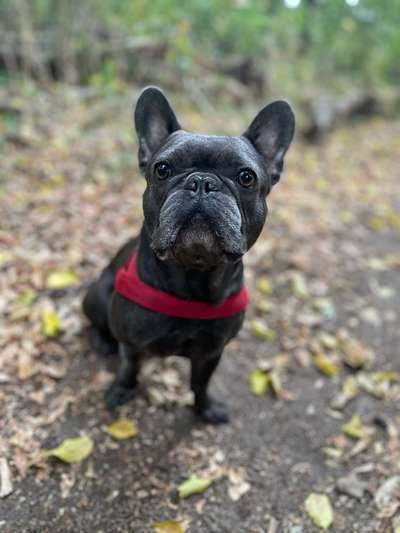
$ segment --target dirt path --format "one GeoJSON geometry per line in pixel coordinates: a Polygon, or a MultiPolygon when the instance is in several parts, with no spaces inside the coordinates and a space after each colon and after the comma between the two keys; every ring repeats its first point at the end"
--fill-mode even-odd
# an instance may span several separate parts
{"type": "MultiPolygon", "coordinates": [[[[286,174],[269,201],[270,216],[262,239],[247,258],[247,276],[253,299],[243,331],[230,346],[213,383],[214,392],[230,404],[232,424],[222,427],[207,427],[196,422],[188,409],[187,363],[181,361],[153,362],[144,370],[138,396],[118,414],[137,421],[139,436],[123,441],[114,440],[103,428],[116,419],[104,410],[102,394],[111,376],[88,349],[79,307],[84,288],[118,245],[136,231],[140,223],[142,179],[137,175],[126,100],[85,104],[55,96],[26,119],[21,139],[3,143],[4,182],[1,189],[0,273],[1,277],[0,310],[4,326],[0,334],[0,453],[10,469],[13,493],[0,499],[0,532],[150,532],[158,520],[176,519],[188,524],[188,533],[261,532],[307,533],[317,531],[303,506],[311,491],[328,495],[335,514],[331,532],[389,532],[400,526],[398,495],[388,492],[385,506],[377,492],[387,479],[400,475],[399,437],[400,359],[399,303],[400,299],[400,124],[377,121],[356,125],[353,129],[338,131],[321,147],[313,148],[297,143],[288,160],[286,174]],[[39,451],[81,434],[91,436],[95,445],[92,454],[80,464],[70,465],[42,457],[39,451]],[[249,375],[257,366],[280,377],[283,388],[256,397],[249,388],[249,375]],[[176,487],[192,473],[216,478],[205,493],[180,501],[176,487]],[[50,273],[61,269],[75,272],[80,280],[60,292],[45,288],[50,273]],[[43,333],[42,310],[51,309],[61,319],[62,331],[51,339],[43,333]],[[338,408],[337,396],[349,375],[357,385],[356,396],[338,408]],[[363,423],[356,439],[344,434],[342,427],[356,413],[363,423]],[[271,330],[268,342],[255,337],[256,319],[271,330]],[[351,483],[338,480],[352,473],[357,477],[351,483]],[[360,491],[360,500],[348,493],[360,491]],[[52,109],[50,121],[45,109],[52,109]]],[[[215,112],[215,130],[240,130],[233,116],[215,112]]],[[[205,129],[196,111],[186,109],[186,125],[205,129]]]]}

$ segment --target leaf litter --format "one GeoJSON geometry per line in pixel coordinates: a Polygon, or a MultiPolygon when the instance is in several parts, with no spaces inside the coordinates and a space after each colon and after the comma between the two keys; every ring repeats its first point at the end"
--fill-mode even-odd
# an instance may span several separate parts
{"type": "Polygon", "coordinates": [[[55,457],[66,463],[79,463],[86,459],[93,451],[94,443],[89,437],[85,436],[65,439],[58,447],[43,451],[43,457],[55,457]]]}
{"type": "MultiPolygon", "coordinates": [[[[357,155],[342,166],[346,131],[335,133],[329,146],[296,152],[274,199],[268,235],[249,253],[247,273],[254,284],[248,315],[249,331],[233,343],[232,356],[246,372],[234,374],[240,402],[254,393],[248,389],[247,379],[261,359],[272,359],[271,347],[289,353],[288,363],[281,367],[260,365],[259,377],[279,397],[281,377],[299,395],[299,411],[294,405],[288,424],[279,425],[281,402],[260,403],[260,417],[272,408],[278,411],[269,438],[280,442],[283,428],[295,429],[300,422],[334,453],[327,459],[337,465],[331,474],[341,480],[340,466],[375,464],[380,486],[398,473],[398,436],[381,429],[372,435],[362,422],[361,439],[337,433],[339,427],[351,421],[351,412],[359,414],[361,422],[367,414],[362,401],[376,402],[368,419],[391,410],[398,397],[398,365],[387,347],[368,344],[370,337],[356,321],[379,332],[381,327],[390,335],[398,315],[389,307],[396,303],[391,273],[398,273],[400,261],[395,247],[382,254],[363,252],[368,225],[363,212],[379,218],[379,237],[383,241],[387,229],[398,232],[391,203],[394,189],[377,187],[390,160],[368,158],[374,138],[381,136],[389,148],[397,136],[389,125],[368,124],[369,130],[379,134],[366,137],[363,127],[354,132],[364,159],[369,159],[368,180],[357,155]],[[308,417],[304,403],[307,388],[322,407],[308,417]],[[330,402],[343,418],[343,424],[325,414],[330,402]],[[320,351],[325,355],[321,370],[312,358],[320,351]],[[365,291],[355,283],[368,271],[368,278],[365,291]],[[371,210],[370,205],[377,199],[388,208],[371,210]],[[309,184],[298,185],[304,173],[310,176],[309,184]],[[341,217],[335,216],[338,200],[342,206],[341,217]],[[334,179],[335,188],[319,188],[334,179]],[[333,402],[335,395],[341,395],[339,403],[333,402]],[[305,380],[300,388],[299,375],[305,380]],[[348,179],[350,165],[353,179],[348,179]]],[[[0,312],[6,317],[7,327],[0,331],[2,389],[0,403],[6,398],[6,426],[13,436],[0,440],[0,454],[4,450],[13,485],[23,491],[25,475],[47,484],[46,475],[58,466],[42,459],[40,451],[46,438],[59,434],[59,423],[71,411],[87,411],[94,394],[100,396],[110,375],[99,381],[83,376],[69,385],[69,368],[85,358],[79,314],[83,286],[98,272],[99,265],[116,250],[115,235],[120,235],[121,242],[139,226],[142,181],[121,163],[116,173],[106,162],[110,153],[131,151],[132,138],[104,124],[87,136],[75,127],[83,118],[80,104],[64,123],[45,123],[46,137],[38,130],[34,147],[18,151],[11,144],[3,165],[12,178],[1,206],[6,214],[0,235],[0,260],[5,287],[0,296],[0,312]],[[50,316],[48,327],[43,325],[42,310],[54,312],[59,319],[50,316]],[[60,132],[75,129],[79,144],[60,132]],[[124,205],[120,201],[121,195],[131,199],[124,205]],[[78,209],[79,217],[69,215],[78,209]]],[[[186,406],[192,402],[180,370],[176,373],[175,363],[157,366],[141,377],[153,395],[149,406],[140,398],[137,411],[150,420],[160,407],[168,410],[170,405],[186,406]]],[[[203,492],[199,497],[210,506],[210,494],[220,504],[219,489],[229,499],[257,496],[262,472],[254,472],[246,448],[237,451],[243,453],[244,471],[236,485],[225,472],[226,481],[216,484],[216,490],[203,492]]],[[[204,444],[197,451],[198,466],[187,463],[207,479],[216,478],[202,470],[216,435],[209,429],[195,434],[204,444]]],[[[99,440],[88,461],[96,461],[106,443],[119,447],[103,434],[104,420],[100,414],[90,419],[90,431],[99,440]]],[[[235,413],[235,437],[221,438],[225,448],[242,444],[241,438],[252,426],[244,411],[235,413]]],[[[334,500],[336,514],[352,528],[353,512],[369,520],[359,507],[349,508],[334,500]]],[[[154,480],[159,505],[167,510],[169,504],[164,484],[154,480]]],[[[283,444],[276,461],[293,460],[294,449],[283,444]]],[[[144,453],[139,439],[129,438],[126,444],[135,446],[135,456],[144,453]]],[[[273,461],[264,464],[266,472],[278,480],[273,461]]],[[[160,424],[154,434],[158,439],[169,429],[160,424]]],[[[241,461],[239,452],[230,468],[238,469],[241,461]]],[[[65,495],[72,478],[63,480],[65,495]]],[[[100,399],[96,397],[96,412],[101,414],[100,399]]],[[[78,472],[70,499],[79,485],[78,472]]],[[[178,462],[180,471],[188,472],[188,466],[178,462]]],[[[75,433],[89,429],[87,421],[75,433]]],[[[365,511],[377,504],[366,502],[365,511]]],[[[397,493],[389,484],[386,493],[397,493]]],[[[131,419],[130,410],[122,416],[131,419]]],[[[150,438],[144,429],[144,442],[150,438]]],[[[399,423],[394,415],[392,427],[399,423]]],[[[292,497],[288,495],[288,514],[292,497]]]]}

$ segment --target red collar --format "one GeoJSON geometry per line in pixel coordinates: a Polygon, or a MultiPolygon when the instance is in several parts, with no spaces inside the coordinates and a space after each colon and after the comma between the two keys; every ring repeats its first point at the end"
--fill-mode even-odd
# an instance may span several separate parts
{"type": "Polygon", "coordinates": [[[164,291],[155,288],[142,281],[138,275],[137,264],[137,257],[135,253],[128,262],[117,272],[115,284],[115,290],[132,301],[141,306],[156,312],[176,317],[190,319],[214,319],[225,318],[236,314],[244,310],[248,302],[248,292],[245,287],[219,304],[214,305],[200,301],[186,300],[179,298],[164,291]]]}

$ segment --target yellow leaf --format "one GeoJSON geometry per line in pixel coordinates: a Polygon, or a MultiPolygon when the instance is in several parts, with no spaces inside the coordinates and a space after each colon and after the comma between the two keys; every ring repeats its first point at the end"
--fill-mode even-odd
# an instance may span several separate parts
{"type": "Polygon", "coordinates": [[[342,392],[348,399],[352,399],[356,397],[358,393],[358,386],[356,378],[353,376],[348,376],[343,383],[342,392]]]}
{"type": "Polygon", "coordinates": [[[44,334],[48,337],[55,337],[60,333],[61,329],[61,321],[58,315],[54,311],[48,310],[44,310],[42,313],[42,330],[44,334]]]}
{"type": "Polygon", "coordinates": [[[353,376],[348,376],[344,381],[341,391],[333,400],[331,403],[331,407],[335,409],[343,409],[348,402],[357,396],[359,389],[357,379],[353,376]]]}
{"type": "Polygon", "coordinates": [[[360,415],[354,414],[350,420],[341,427],[342,432],[348,436],[356,439],[360,439],[366,436],[365,428],[364,427],[360,415]]]}
{"type": "Polygon", "coordinates": [[[376,216],[372,216],[368,221],[368,225],[372,230],[379,231],[386,228],[387,224],[387,223],[384,218],[381,217],[377,215],[376,216]]]}
{"type": "Polygon", "coordinates": [[[343,453],[342,451],[336,448],[332,447],[323,447],[322,450],[325,455],[330,458],[337,459],[341,457],[343,453]]]}
{"type": "Polygon", "coordinates": [[[175,520],[169,520],[165,521],[161,521],[157,522],[154,524],[154,528],[157,533],[184,533],[184,529],[181,523],[175,520]]]}
{"type": "Polygon", "coordinates": [[[196,474],[192,474],[188,479],[178,486],[178,490],[180,498],[184,499],[192,495],[202,493],[208,488],[213,481],[213,479],[209,478],[199,478],[196,474]]]}
{"type": "Polygon", "coordinates": [[[309,294],[305,278],[302,273],[298,272],[294,272],[292,278],[292,288],[295,295],[297,297],[301,299],[304,299],[308,298],[309,294]]]}
{"type": "Polygon", "coordinates": [[[106,428],[106,432],[115,438],[121,440],[130,438],[135,436],[139,433],[135,422],[128,419],[120,419],[115,421],[106,428]]]}
{"type": "Polygon", "coordinates": [[[1,266],[6,263],[12,259],[12,255],[10,252],[4,251],[0,251],[0,266],[1,266]]]}
{"type": "Polygon", "coordinates": [[[340,343],[340,347],[343,353],[343,358],[345,363],[349,366],[354,369],[359,369],[370,364],[374,360],[374,355],[371,350],[356,339],[347,336],[343,336],[340,343]]]}
{"type": "Polygon", "coordinates": [[[285,390],[283,389],[280,377],[277,371],[273,370],[270,374],[270,381],[272,389],[278,399],[285,399],[287,398],[287,394],[285,390]]]}
{"type": "Polygon", "coordinates": [[[399,381],[400,379],[400,373],[395,371],[378,371],[370,374],[371,379],[374,383],[378,383],[399,381]]]}
{"type": "Polygon", "coordinates": [[[268,313],[271,311],[272,307],[271,303],[267,300],[265,299],[261,299],[263,300],[259,300],[256,304],[257,310],[263,313],[268,313]]]}
{"type": "Polygon", "coordinates": [[[377,398],[381,399],[385,398],[389,390],[390,382],[388,381],[377,381],[372,378],[372,374],[360,372],[357,376],[357,381],[359,386],[368,393],[377,398]]]}
{"type": "Polygon", "coordinates": [[[339,216],[340,220],[345,224],[348,224],[353,222],[355,217],[353,213],[350,211],[344,211],[346,210],[339,212],[339,216]]]}
{"type": "Polygon", "coordinates": [[[250,326],[251,332],[253,336],[261,340],[273,341],[276,337],[276,332],[268,328],[261,320],[256,319],[251,321],[250,326]]]}
{"type": "Polygon", "coordinates": [[[47,279],[46,286],[48,289],[55,290],[65,289],[66,288],[76,284],[79,280],[78,276],[74,272],[68,271],[54,271],[49,275],[47,279]]]}
{"type": "Polygon", "coordinates": [[[43,454],[45,457],[54,456],[67,463],[79,463],[85,459],[91,454],[94,445],[92,440],[88,436],[78,437],[64,440],[61,445],[53,449],[44,451],[43,454]]]}
{"type": "Polygon", "coordinates": [[[319,351],[314,356],[313,360],[316,367],[322,372],[328,376],[332,377],[338,375],[339,369],[335,362],[330,358],[327,357],[323,352],[319,351]]]}
{"type": "Polygon", "coordinates": [[[264,294],[267,295],[271,295],[273,291],[273,286],[271,282],[268,278],[264,277],[260,277],[262,278],[259,278],[256,285],[259,290],[264,294]]]}
{"type": "Polygon", "coordinates": [[[327,179],[322,177],[318,177],[315,181],[315,184],[317,188],[323,190],[327,188],[329,184],[328,180],[327,179]]]}
{"type": "Polygon", "coordinates": [[[334,516],[332,507],[329,499],[327,495],[323,494],[311,493],[305,501],[305,508],[307,513],[313,522],[315,526],[319,528],[324,530],[328,529],[333,522],[334,516]]]}
{"type": "Polygon", "coordinates": [[[256,367],[250,374],[250,388],[252,393],[259,396],[265,394],[269,387],[270,383],[270,377],[268,373],[256,367]]]}
{"type": "Polygon", "coordinates": [[[337,346],[337,342],[336,337],[327,333],[323,332],[319,335],[319,339],[323,347],[329,350],[333,349],[337,346]]]}
{"type": "Polygon", "coordinates": [[[37,294],[34,290],[30,289],[27,289],[27,290],[20,294],[18,299],[20,303],[24,305],[29,306],[32,304],[35,299],[37,294]]]}

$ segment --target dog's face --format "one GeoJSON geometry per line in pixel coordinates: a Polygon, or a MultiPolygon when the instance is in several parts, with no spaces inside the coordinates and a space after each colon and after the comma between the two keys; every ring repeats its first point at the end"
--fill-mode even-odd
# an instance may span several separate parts
{"type": "Polygon", "coordinates": [[[234,137],[193,134],[182,130],[173,111],[163,93],[157,88],[149,87],[142,92],[137,103],[135,113],[135,123],[139,141],[139,165],[148,182],[143,201],[145,224],[151,238],[151,246],[160,259],[173,259],[187,269],[209,270],[224,262],[238,260],[254,244],[262,229],[267,213],[266,197],[274,184],[278,182],[283,166],[283,158],[294,135],[294,115],[287,102],[277,101],[263,108],[243,135],[234,137]]]}

